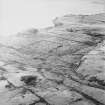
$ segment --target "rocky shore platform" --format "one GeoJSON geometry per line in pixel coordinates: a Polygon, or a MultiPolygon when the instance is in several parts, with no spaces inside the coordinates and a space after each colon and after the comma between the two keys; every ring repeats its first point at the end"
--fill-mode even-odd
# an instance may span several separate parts
{"type": "Polygon", "coordinates": [[[58,17],[53,20],[54,26],[52,27],[48,27],[44,29],[30,29],[26,31],[17,33],[18,34],[0,38],[0,105],[105,105],[105,13],[99,13],[101,14],[89,15],[66,15],[62,17],[58,17]]]}

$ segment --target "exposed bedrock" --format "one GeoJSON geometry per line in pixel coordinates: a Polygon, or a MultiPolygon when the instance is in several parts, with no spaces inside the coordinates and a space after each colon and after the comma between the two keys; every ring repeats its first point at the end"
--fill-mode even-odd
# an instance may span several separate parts
{"type": "Polygon", "coordinates": [[[54,27],[49,27],[41,30],[33,29],[29,30],[25,32],[22,32],[0,39],[0,105],[105,105],[105,15],[103,12],[102,14],[90,15],[66,15],[62,17],[57,18],[53,21],[55,25],[54,27]]]}

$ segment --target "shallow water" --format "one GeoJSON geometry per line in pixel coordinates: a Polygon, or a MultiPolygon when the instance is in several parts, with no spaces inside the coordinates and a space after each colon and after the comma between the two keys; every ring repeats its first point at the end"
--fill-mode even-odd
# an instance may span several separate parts
{"type": "Polygon", "coordinates": [[[53,25],[52,20],[57,17],[62,16],[66,14],[91,14],[96,13],[103,12],[103,6],[101,5],[92,3],[92,1],[96,1],[94,0],[1,0],[0,2],[1,8],[1,12],[0,10],[1,17],[0,22],[1,20],[1,26],[0,26],[2,30],[0,30],[1,35],[7,35],[14,34],[23,30],[25,30],[29,28],[41,28],[51,26],[53,25]]]}

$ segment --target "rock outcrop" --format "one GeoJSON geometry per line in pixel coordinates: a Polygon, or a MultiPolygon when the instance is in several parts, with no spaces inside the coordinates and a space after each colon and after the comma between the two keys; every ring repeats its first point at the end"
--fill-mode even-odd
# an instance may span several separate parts
{"type": "Polygon", "coordinates": [[[61,18],[57,18],[53,21],[55,26],[39,30],[35,29],[32,29],[25,32],[21,32],[16,35],[10,36],[0,39],[0,105],[105,105],[105,13],[100,14],[92,15],[67,15],[61,18]]]}

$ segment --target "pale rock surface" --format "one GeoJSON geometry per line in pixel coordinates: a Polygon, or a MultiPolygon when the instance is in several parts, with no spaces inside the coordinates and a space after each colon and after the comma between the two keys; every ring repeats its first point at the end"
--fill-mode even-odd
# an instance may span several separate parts
{"type": "Polygon", "coordinates": [[[53,21],[55,26],[39,30],[35,29],[31,29],[27,31],[18,33],[17,35],[13,35],[6,37],[0,39],[0,105],[105,105],[105,12],[100,14],[90,15],[66,15],[63,17],[58,17],[53,21]]]}

